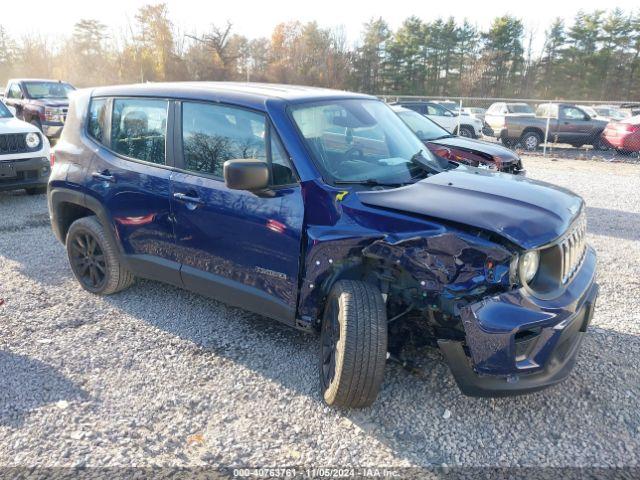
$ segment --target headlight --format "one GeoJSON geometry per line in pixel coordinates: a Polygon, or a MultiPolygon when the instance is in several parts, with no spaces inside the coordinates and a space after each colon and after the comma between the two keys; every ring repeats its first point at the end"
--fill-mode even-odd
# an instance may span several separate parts
{"type": "Polygon", "coordinates": [[[535,276],[538,270],[539,266],[539,262],[540,256],[538,251],[528,251],[520,257],[519,264],[519,270],[520,278],[526,282],[530,282],[535,276]]]}
{"type": "Polygon", "coordinates": [[[26,144],[29,149],[33,149],[37,148],[40,144],[41,142],[39,133],[31,132],[26,134],[25,140],[26,144]]]}

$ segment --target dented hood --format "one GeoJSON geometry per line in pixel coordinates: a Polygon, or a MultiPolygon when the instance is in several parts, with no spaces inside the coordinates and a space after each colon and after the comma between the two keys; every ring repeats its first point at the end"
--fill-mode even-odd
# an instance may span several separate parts
{"type": "Polygon", "coordinates": [[[417,214],[471,226],[496,233],[525,249],[535,248],[554,241],[565,232],[582,209],[583,200],[568,190],[557,186],[508,174],[495,173],[463,166],[437,174],[408,186],[389,190],[359,192],[358,196],[363,204],[417,214]]]}

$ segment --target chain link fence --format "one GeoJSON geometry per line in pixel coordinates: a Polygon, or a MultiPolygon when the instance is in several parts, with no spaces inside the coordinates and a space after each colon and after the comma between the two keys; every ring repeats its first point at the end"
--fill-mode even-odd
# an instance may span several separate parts
{"type": "Polygon", "coordinates": [[[523,150],[548,156],[599,158],[607,160],[638,160],[640,153],[640,102],[620,101],[603,101],[548,99],[528,99],[468,97],[381,95],[380,98],[389,103],[397,103],[421,113],[453,133],[467,136],[471,128],[465,128],[472,118],[480,120],[483,126],[482,131],[470,136],[485,140],[499,142],[510,148],[523,150]]]}

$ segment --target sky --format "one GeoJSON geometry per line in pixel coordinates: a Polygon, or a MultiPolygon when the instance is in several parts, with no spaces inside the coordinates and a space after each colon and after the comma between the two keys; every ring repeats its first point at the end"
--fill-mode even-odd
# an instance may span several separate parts
{"type": "MultiPolygon", "coordinates": [[[[579,8],[588,11],[598,9],[619,7],[627,11],[640,10],[640,3],[636,0],[616,0],[604,3],[600,0],[511,1],[503,2],[484,0],[459,0],[430,2],[423,0],[367,0],[363,2],[351,0],[163,0],[168,6],[171,18],[181,31],[191,33],[202,33],[212,24],[222,25],[228,20],[232,22],[234,32],[242,34],[249,38],[269,36],[277,23],[298,20],[304,22],[314,20],[324,27],[342,26],[350,43],[358,40],[363,23],[374,17],[383,17],[395,30],[407,16],[416,15],[424,20],[453,16],[459,20],[466,18],[482,28],[487,27],[494,17],[508,13],[523,19],[527,28],[541,36],[554,17],[559,16],[571,20],[579,8]]],[[[82,1],[54,0],[29,0],[29,8],[17,17],[11,15],[10,22],[0,19],[0,23],[15,37],[27,33],[39,33],[52,36],[70,33],[75,22],[82,18],[96,18],[113,29],[126,29],[129,22],[133,23],[136,10],[147,3],[160,3],[160,0],[86,0],[82,1]]]]}

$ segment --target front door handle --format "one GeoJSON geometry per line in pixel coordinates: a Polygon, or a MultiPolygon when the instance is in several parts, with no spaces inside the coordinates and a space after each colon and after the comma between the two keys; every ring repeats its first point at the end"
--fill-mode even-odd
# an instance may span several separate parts
{"type": "Polygon", "coordinates": [[[113,183],[117,182],[114,176],[110,174],[108,170],[105,170],[101,172],[94,172],[92,173],[92,177],[99,180],[107,182],[113,183]]]}
{"type": "Polygon", "coordinates": [[[174,192],[173,197],[179,201],[189,204],[198,205],[203,205],[204,201],[200,198],[196,196],[192,196],[182,193],[175,193],[174,192]]]}

